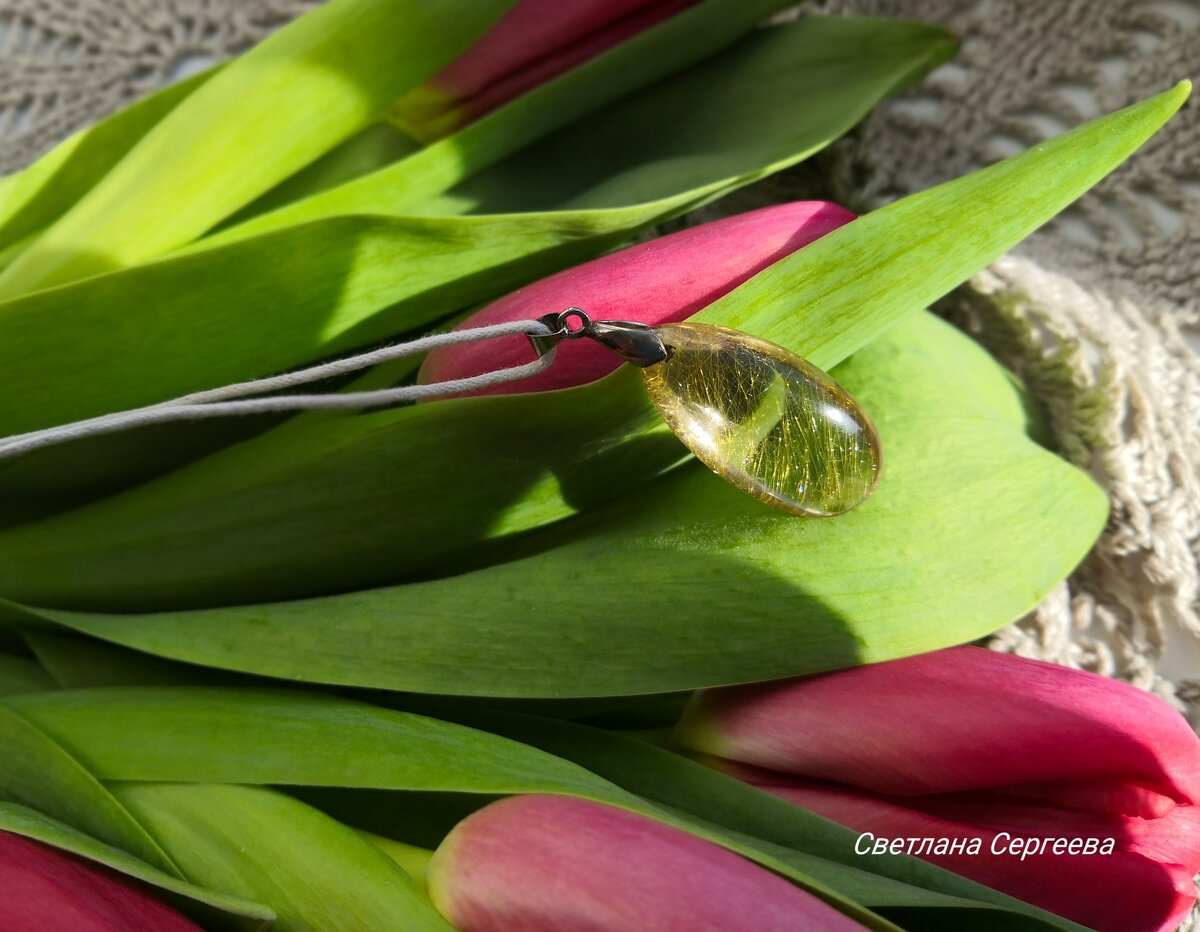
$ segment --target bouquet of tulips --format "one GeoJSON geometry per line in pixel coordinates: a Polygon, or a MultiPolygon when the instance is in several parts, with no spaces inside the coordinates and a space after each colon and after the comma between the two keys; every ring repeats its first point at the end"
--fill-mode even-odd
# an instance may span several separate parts
{"type": "Polygon", "coordinates": [[[0,583],[0,930],[721,930],[1172,930],[1192,907],[1200,861],[1200,739],[1167,703],[1117,681],[967,646],[1033,608],[1085,555],[1107,519],[1105,492],[1059,455],[1018,378],[925,308],[1037,228],[1130,156],[1187,98],[1186,83],[989,167],[859,217],[829,201],[778,203],[650,239],[646,231],[812,156],[954,53],[954,37],[918,22],[812,16],[761,26],[793,0],[330,0],[235,59],[166,89],[75,135],[0,185],[0,583]],[[698,464],[658,420],[636,369],[587,341],[566,340],[538,375],[426,403],[329,409],[320,398],[484,375],[536,359],[524,336],[457,344],[319,383],[311,410],[173,422],[71,438],[71,425],[313,365],[428,333],[533,320],[569,307],[653,328],[686,322],[739,330],[828,369],[872,416],[886,456],[876,492],[860,507],[833,518],[800,518],[766,506],[698,464]],[[57,429],[65,441],[29,449],[20,440],[57,429]]]}

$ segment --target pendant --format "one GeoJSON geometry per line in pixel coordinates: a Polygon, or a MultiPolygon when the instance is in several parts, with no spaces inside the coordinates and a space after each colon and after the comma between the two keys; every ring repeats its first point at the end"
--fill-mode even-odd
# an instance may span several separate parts
{"type": "Polygon", "coordinates": [[[873,490],[881,470],[882,454],[879,436],[864,409],[829,375],[779,345],[731,329],[700,323],[672,323],[655,327],[627,321],[593,321],[578,307],[538,319],[553,331],[550,335],[529,338],[540,357],[563,340],[591,339],[640,369],[649,397],[669,427],[700,461],[732,484],[765,503],[794,515],[831,516],[845,513],[863,502],[873,490]]]}

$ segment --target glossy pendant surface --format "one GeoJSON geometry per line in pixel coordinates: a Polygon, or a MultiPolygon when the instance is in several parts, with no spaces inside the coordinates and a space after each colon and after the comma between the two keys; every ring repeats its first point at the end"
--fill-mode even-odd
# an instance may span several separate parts
{"type": "Polygon", "coordinates": [[[861,504],[875,488],[883,461],[880,439],[867,413],[835,380],[803,358],[778,345],[735,330],[702,323],[677,323],[654,326],[631,321],[593,320],[578,307],[537,319],[549,332],[528,339],[540,357],[565,340],[591,339],[641,370],[649,396],[668,426],[697,458],[725,480],[767,504],[795,515],[828,516],[843,514],[861,504]]]}
{"type": "Polygon", "coordinates": [[[880,439],[865,410],[831,377],[802,358],[777,345],[734,330],[698,323],[677,323],[653,328],[667,350],[666,358],[641,369],[650,398],[674,433],[714,472],[761,501],[794,514],[824,516],[842,514],[863,502],[875,487],[882,461],[880,439]]]}

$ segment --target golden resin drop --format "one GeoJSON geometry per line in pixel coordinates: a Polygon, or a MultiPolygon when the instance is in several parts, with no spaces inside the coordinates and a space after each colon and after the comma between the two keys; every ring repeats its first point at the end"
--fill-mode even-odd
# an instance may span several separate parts
{"type": "Polygon", "coordinates": [[[882,464],[879,437],[867,414],[847,392],[824,372],[778,345],[730,329],[697,323],[678,323],[654,328],[668,351],[667,359],[641,369],[649,395],[667,423],[700,460],[728,481],[766,503],[794,514],[826,516],[841,514],[860,504],[873,490],[882,464]]]}

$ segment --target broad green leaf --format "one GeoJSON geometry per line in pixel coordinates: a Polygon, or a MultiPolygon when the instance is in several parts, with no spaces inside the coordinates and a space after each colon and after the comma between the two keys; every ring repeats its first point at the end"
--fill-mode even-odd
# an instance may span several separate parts
{"type": "Polygon", "coordinates": [[[89,190],[156,124],[181,101],[215,72],[209,70],[174,84],[69,137],[28,168],[0,180],[0,253],[29,240],[58,218],[89,190]]]}
{"type": "Polygon", "coordinates": [[[332,0],[290,23],[212,76],[168,113],[90,190],[0,276],[0,297],[10,297],[149,260],[188,242],[376,119],[391,102],[442,68],[481,36],[512,4],[512,0],[332,0]]]}
{"type": "Polygon", "coordinates": [[[722,844],[846,905],[849,884],[888,903],[978,908],[988,902],[1057,924],[1043,913],[912,858],[889,856],[869,860],[885,876],[881,883],[825,858],[823,847],[847,841],[852,852],[854,833],[690,762],[661,752],[648,755],[640,747],[592,730],[524,717],[482,716],[487,726],[521,731],[522,740],[546,745],[547,751],[475,728],[331,698],[294,693],[190,689],[130,689],[68,692],[12,699],[13,706],[70,748],[107,780],[208,781],[503,794],[544,792],[588,798],[640,812],[722,844]],[[669,779],[648,790],[655,774],[684,779],[677,795],[669,779]],[[819,868],[829,884],[811,884],[808,867],[819,868]],[[651,769],[643,780],[628,773],[642,762],[651,769]],[[562,752],[576,755],[583,767],[560,756],[562,752]],[[608,750],[616,755],[607,763],[597,760],[608,750]]]}
{"type": "Polygon", "coordinates": [[[17,695],[29,692],[37,692],[55,688],[55,681],[45,669],[36,660],[0,652],[0,696],[17,695]]]}
{"type": "Polygon", "coordinates": [[[178,874],[175,866],[155,841],[124,807],[71,755],[18,713],[0,704],[0,746],[3,750],[3,765],[0,769],[0,800],[33,807],[107,843],[124,849],[161,870],[178,874]]]}
{"type": "MultiPolygon", "coordinates": [[[[754,37],[708,63],[605,109],[597,110],[719,50],[788,3],[777,0],[705,0],[537,88],[456,133],[378,171],[201,241],[198,248],[329,216],[359,213],[461,213],[479,200],[466,194],[438,199],[447,190],[547,135],[551,138],[488,173],[485,188],[515,182],[502,212],[623,205],[630,203],[628,179],[618,181],[609,196],[596,203],[572,203],[583,190],[629,173],[658,174],[658,179],[641,185],[646,200],[658,199],[663,191],[705,187],[718,178],[746,171],[739,149],[748,144],[763,149],[766,134],[788,139],[796,132],[792,120],[783,118],[777,94],[746,95],[743,85],[773,79],[792,91],[802,86],[809,106],[799,118],[825,120],[831,114],[862,114],[864,91],[880,79],[897,85],[919,77],[952,49],[951,36],[925,25],[840,18],[812,19],[754,37]],[[837,89],[837,102],[810,93],[815,81],[837,89]],[[685,120],[677,119],[680,98],[687,102],[685,120]],[[735,107],[723,106],[719,94],[734,98],[735,107]],[[712,159],[730,163],[725,171],[713,168],[712,159]],[[792,68],[798,62],[805,71],[798,82],[792,68]],[[896,69],[896,63],[906,61],[912,74],[896,69]],[[697,98],[706,101],[703,111],[691,106],[697,98]],[[745,60],[763,57],[748,68],[745,60]],[[874,46],[878,55],[863,54],[874,46]]],[[[865,93],[872,98],[888,91],[873,88],[865,93]]]]}
{"type": "MultiPolygon", "coordinates": [[[[6,659],[23,661],[13,685],[23,684],[32,667],[42,685],[38,689],[0,690],[0,694],[16,695],[56,688],[79,689],[119,686],[209,686],[278,687],[278,681],[244,676],[208,667],[180,663],[45,626],[22,630],[23,639],[37,657],[37,662],[0,654],[0,662],[6,659]]],[[[489,710],[573,720],[602,727],[625,729],[660,729],[672,726],[684,709],[691,692],[638,696],[551,700],[488,700],[489,710]]],[[[467,697],[402,696],[404,710],[442,718],[478,708],[478,700],[467,697]]],[[[366,697],[377,704],[389,705],[380,694],[371,692],[366,697]]]]}
{"type": "MultiPolygon", "coordinates": [[[[109,781],[218,781],[243,784],[309,785],[500,794],[548,792],[594,799],[646,814],[690,830],[687,820],[674,819],[576,765],[508,739],[431,718],[331,698],[295,693],[176,688],[58,692],[57,699],[15,698],[13,708],[41,724],[83,756],[109,781]],[[222,738],[215,746],[209,738],[216,730],[222,738]]],[[[223,890],[264,899],[282,913],[290,908],[259,890],[235,886],[208,866],[199,871],[180,853],[180,863],[187,875],[223,890]]],[[[758,852],[760,859],[853,913],[869,919],[871,914],[780,861],[758,852]]],[[[192,848],[192,841],[175,835],[145,808],[132,807],[172,852],[192,848]]],[[[732,848],[754,858],[753,845],[734,840],[732,848]]],[[[129,803],[128,782],[117,790],[122,801],[129,803]]],[[[198,819],[205,822],[210,807],[201,807],[198,819]]],[[[701,833],[720,844],[727,841],[718,835],[701,833]]]]}
{"type": "Polygon", "coordinates": [[[1191,81],[1182,81],[1170,90],[1090,122],[989,167],[896,202],[836,231],[785,259],[704,310],[696,319],[757,332],[764,327],[772,339],[789,346],[803,338],[807,357],[822,368],[841,359],[918,306],[926,306],[1041,226],[1129,157],[1181,107],[1191,92],[1191,81]],[[804,316],[793,313],[797,305],[808,309],[804,316]]]}
{"type": "Polygon", "coordinates": [[[571,795],[588,795],[604,784],[583,768],[517,742],[464,726],[420,715],[312,693],[199,687],[145,687],[58,691],[4,699],[0,707],[24,717],[69,749],[104,781],[169,781],[326,786],[512,794],[540,787],[571,795]]]}
{"type": "Polygon", "coordinates": [[[165,873],[121,850],[105,844],[36,810],[20,805],[0,801],[0,831],[12,832],[90,860],[158,888],[176,907],[202,921],[205,928],[234,928],[267,932],[274,922],[275,914],[265,906],[243,899],[214,892],[165,873]]]}
{"type": "MultiPolygon", "coordinates": [[[[1074,567],[1104,525],[1107,499],[1088,477],[1030,440],[1024,432],[1025,411],[1010,379],[972,341],[931,316],[921,315],[860,351],[835,374],[875,417],[887,455],[886,476],[864,506],[835,520],[805,520],[779,515],[694,464],[624,495],[614,505],[545,533],[528,556],[447,578],[301,601],[136,615],[90,614],[40,609],[37,615],[105,640],[188,662],[292,679],[434,693],[556,697],[659,692],[784,676],[903,656],[980,637],[1030,609],[1074,567]]],[[[149,569],[122,597],[146,599],[160,582],[149,569]]],[[[326,572],[316,562],[303,573],[326,572]]],[[[237,548],[236,533],[224,545],[237,548]]]]}
{"type": "MultiPolygon", "coordinates": [[[[0,461],[0,528],[33,521],[127,489],[221,449],[264,432],[284,420],[280,417],[214,419],[209,421],[157,425],[153,428],[100,436],[44,449],[35,455],[0,461]]],[[[0,419],[10,412],[0,411],[0,419]]]]}
{"type": "Polygon", "coordinates": [[[278,917],[274,929],[283,932],[320,929],[341,932],[375,932],[386,929],[451,932],[453,928],[436,911],[421,888],[385,853],[350,829],[298,800],[262,787],[185,783],[114,783],[113,792],[148,825],[175,855],[189,879],[208,889],[269,904],[278,917]]]}
{"type": "MultiPolygon", "coordinates": [[[[7,267],[46,227],[91,188],[162,115],[188,91],[211,74],[206,71],[141,100],[61,144],[28,170],[0,179],[0,244],[0,271],[7,267]],[[75,159],[74,147],[96,142],[98,151],[88,151],[83,158],[75,159]],[[10,190],[15,194],[20,183],[20,197],[8,197],[10,190]],[[64,162],[61,176],[56,173],[64,162]],[[19,236],[25,229],[34,231],[19,236]]],[[[240,210],[220,226],[241,221],[364,175],[415,151],[419,146],[391,125],[383,122],[369,126],[240,210]]]]}
{"type": "Polygon", "coordinates": [[[748,57],[736,46],[713,61],[610,108],[606,125],[628,125],[627,148],[638,164],[694,165],[688,172],[630,171],[628,197],[609,187],[604,202],[623,206],[467,217],[347,215],[301,225],[0,303],[0,432],[16,433],[174,397],[190,391],[271,373],[430,324],[441,317],[542,275],[611,249],[637,232],[721,193],[802,159],[844,133],[884,95],[941,61],[949,48],[943,31],[887,21],[839,20],[840,44],[849,61],[845,85],[831,107],[819,78],[830,36],[798,24],[754,40],[758,54],[748,57]],[[706,119],[738,126],[739,113],[772,112],[771,131],[733,139],[722,134],[700,137],[686,131],[691,114],[667,111],[660,114],[661,137],[638,139],[644,109],[662,97],[664,106],[677,96],[676,81],[684,81],[691,97],[712,100],[706,119]],[[890,37],[903,38],[891,56],[878,53],[890,37]]]}
{"type": "Polygon", "coordinates": [[[373,172],[384,166],[405,158],[420,150],[420,146],[389,123],[378,122],[359,132],[299,172],[265,193],[221,224],[216,231],[239,224],[251,218],[340,185],[373,172]]]}
{"type": "MultiPolygon", "coordinates": [[[[404,180],[418,175],[427,193],[439,193],[450,183],[592,109],[713,52],[792,0],[707,0],[553,80],[457,134],[453,142],[439,144],[365,195],[395,199],[404,180]]],[[[91,188],[154,125],[189,92],[212,75],[210,70],[153,94],[72,137],[27,170],[0,180],[0,270],[5,266],[9,248],[47,226],[91,188]]],[[[380,169],[422,148],[390,124],[380,121],[357,134],[246,206],[223,225],[244,220],[380,169]]],[[[380,201],[368,202],[369,212],[378,212],[380,201]]]]}
{"type": "Polygon", "coordinates": [[[800,126],[820,127],[838,120],[856,123],[871,102],[912,83],[953,54],[958,45],[952,34],[925,23],[813,16],[772,30],[759,30],[721,54],[598,113],[486,170],[470,174],[441,197],[427,199],[414,206],[421,213],[491,213],[536,209],[571,209],[617,207],[633,199],[646,201],[668,185],[699,190],[713,178],[745,171],[747,151],[765,144],[784,152],[800,126]],[[794,115],[780,100],[802,92],[807,106],[794,115]],[[776,88],[777,93],[747,93],[743,82],[776,88]],[[801,84],[793,76],[797,54],[805,66],[801,84]]]}
{"type": "Polygon", "coordinates": [[[2,271],[10,265],[24,250],[34,239],[36,235],[30,235],[18,240],[0,251],[0,271],[2,271]]]}
{"type": "MultiPolygon", "coordinates": [[[[257,375],[264,375],[412,329],[492,294],[619,244],[634,230],[686,207],[686,199],[613,211],[458,218],[344,217],[295,227],[201,253],[166,260],[0,304],[0,394],[5,398],[0,431],[15,433],[143,404],[257,375]]],[[[14,469],[20,462],[5,461],[0,470],[14,469]]]]}
{"type": "Polygon", "coordinates": [[[327,216],[351,213],[393,213],[413,206],[479,170],[604,105],[695,62],[737,39],[761,20],[790,4],[790,0],[704,0],[535,88],[442,141],[421,148],[388,122],[378,123],[260,198],[200,243],[201,247],[327,216]],[[270,211],[275,213],[225,232],[226,228],[270,211]]]}
{"type": "MultiPolygon", "coordinates": [[[[132,492],[47,522],[0,533],[0,593],[38,604],[134,609],[287,598],[447,573],[518,553],[530,541],[519,535],[609,499],[612,487],[629,488],[677,464],[683,449],[659,425],[635,374],[626,370],[592,385],[554,394],[454,401],[351,416],[303,419],[132,492]]],[[[1177,108],[1187,92],[1183,86],[990,167],[865,216],[777,263],[703,312],[702,318],[774,339],[827,368],[905,315],[928,304],[1014,243],[1121,161],[1177,108]]],[[[878,528],[879,538],[939,523],[925,501],[914,497],[897,515],[898,528],[878,528]]],[[[972,365],[953,370],[970,381],[976,369],[1004,392],[1008,385],[978,352],[972,365]]],[[[913,412],[926,418],[944,406],[948,416],[957,400],[931,385],[934,398],[913,412]]],[[[895,408],[899,381],[872,408],[895,408]]],[[[907,434],[909,426],[894,419],[893,430],[907,434]]],[[[1006,621],[997,602],[993,625],[1006,621]]]]}
{"type": "MultiPolygon", "coordinates": [[[[24,639],[37,658],[37,663],[30,662],[41,674],[47,684],[40,690],[26,689],[21,692],[31,692],[57,688],[70,689],[138,685],[249,685],[248,678],[215,669],[173,662],[139,652],[125,650],[113,645],[45,628],[34,628],[22,632],[24,639]]],[[[10,689],[6,694],[20,694],[10,689]]]]}

